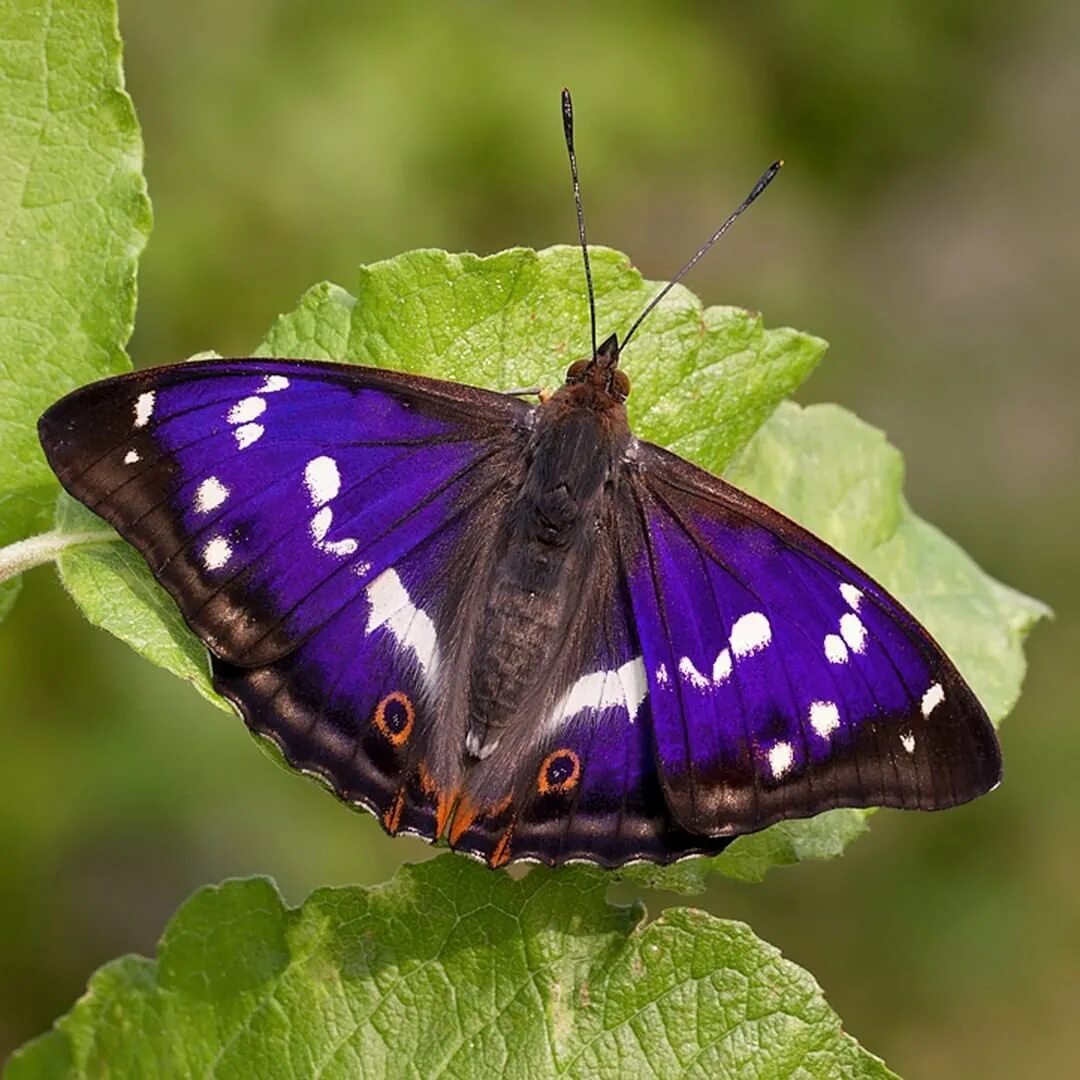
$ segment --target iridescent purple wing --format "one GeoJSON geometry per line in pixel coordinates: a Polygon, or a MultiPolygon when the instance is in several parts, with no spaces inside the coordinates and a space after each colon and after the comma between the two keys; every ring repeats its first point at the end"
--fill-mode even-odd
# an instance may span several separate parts
{"type": "Polygon", "coordinates": [[[721,837],[756,830],[782,819],[809,816],[837,806],[885,806],[936,810],[969,800],[996,786],[1001,774],[1000,751],[989,719],[966,683],[933,639],[895,599],[829,546],[778,513],[664,450],[641,443],[620,539],[646,671],[656,759],[666,801],[680,823],[694,833],[721,837]]]}
{"type": "Polygon", "coordinates": [[[343,798],[369,806],[393,832],[415,816],[414,829],[432,836],[438,802],[423,787],[424,745],[437,685],[444,576],[464,545],[482,544],[520,459],[527,406],[515,398],[429,379],[343,365],[265,360],[195,362],[123,376],[80,389],[51,408],[40,421],[40,435],[50,463],[69,492],[115,526],[142,554],[212,653],[215,686],[239,705],[250,727],[274,738],[294,766],[323,775],[343,798]]]}

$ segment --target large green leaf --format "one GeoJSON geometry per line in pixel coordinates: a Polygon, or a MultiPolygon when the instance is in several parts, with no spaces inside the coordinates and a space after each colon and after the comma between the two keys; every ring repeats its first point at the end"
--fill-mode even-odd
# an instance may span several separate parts
{"type": "MultiPolygon", "coordinates": [[[[518,248],[486,258],[433,251],[414,252],[361,270],[345,360],[436,375],[497,389],[544,384],[558,386],[570,362],[591,352],[587,304],[579,249],[560,246],[537,252],[518,248]]],[[[789,329],[765,330],[759,316],[735,307],[706,307],[688,290],[678,286],[643,326],[620,361],[632,380],[629,416],[637,435],[661,444],[718,473],[782,399],[794,391],[810,374],[827,347],[821,339],[789,329]]],[[[595,247],[593,265],[600,336],[626,329],[661,285],[643,280],[624,254],[595,247]]]]}
{"type": "MultiPolygon", "coordinates": [[[[732,307],[703,309],[691,293],[679,289],[628,348],[625,362],[633,380],[632,419],[638,434],[672,446],[707,468],[726,469],[731,480],[802,522],[869,570],[915,612],[953,655],[998,722],[1018,695],[1023,672],[1022,640],[1045,607],[994,582],[948,540],[912,514],[902,496],[903,461],[881,434],[836,406],[777,405],[810,373],[825,347],[821,340],[790,330],[764,330],[758,317],[732,307]]],[[[387,365],[501,388],[559,381],[566,364],[587,349],[589,334],[578,253],[562,247],[540,252],[513,250],[488,258],[417,251],[361,270],[356,296],[328,283],[311,288],[295,311],[278,319],[258,352],[387,365]]],[[[59,559],[63,580],[89,618],[127,641],[142,654],[185,678],[223,707],[210,688],[204,654],[139,558],[122,544],[74,548],[59,559]]],[[[628,878],[670,889],[697,891],[713,869],[743,880],[759,880],[770,866],[838,855],[865,827],[866,811],[838,810],[808,821],[790,822],[739,840],[718,858],[690,860],[669,868],[637,866],[623,872],[628,878]]],[[[594,261],[602,325],[626,326],[657,286],[641,280],[622,255],[601,248],[594,261]]],[[[65,500],[57,526],[73,533],[92,528],[93,515],[65,500]]]]}
{"type": "Polygon", "coordinates": [[[843,1078],[886,1078],[895,1075],[845,1033],[812,977],[754,936],[749,927],[690,909],[672,909],[646,924],[641,907],[616,908],[605,902],[603,874],[535,871],[517,881],[461,858],[446,857],[400,871],[386,887],[320,889],[300,909],[288,910],[270,881],[254,878],[200,890],[181,908],[163,935],[156,961],[128,955],[95,973],[83,998],[50,1032],[13,1056],[7,1080],[72,1076],[385,1077],[406,1076],[489,1077],[493,1076],[843,1078]]]}
{"type": "MultiPolygon", "coordinates": [[[[52,401],[77,385],[130,367],[124,351],[134,318],[136,262],[150,229],[150,210],[141,170],[142,144],[132,104],[124,89],[114,0],[5,0],[0,11],[0,206],[0,310],[5,314],[0,344],[0,547],[45,525],[59,488],[38,447],[35,420],[52,401]]],[[[10,605],[17,581],[0,586],[0,617],[10,605]]]]}

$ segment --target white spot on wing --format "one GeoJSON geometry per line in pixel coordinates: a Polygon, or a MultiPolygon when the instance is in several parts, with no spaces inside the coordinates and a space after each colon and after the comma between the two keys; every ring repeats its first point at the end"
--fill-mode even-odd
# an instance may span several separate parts
{"type": "MultiPolygon", "coordinates": [[[[327,504],[340,492],[340,475],[336,462],[328,456],[320,456],[309,461],[304,470],[304,481],[313,505],[320,507],[310,520],[309,529],[316,549],[335,556],[344,557],[355,553],[359,546],[356,539],[347,537],[336,540],[326,540],[327,535],[333,522],[333,509],[327,504]]],[[[366,566],[365,573],[371,566],[366,566]]]]}
{"type": "Polygon", "coordinates": [[[218,535],[210,539],[205,546],[202,554],[204,566],[209,570],[217,570],[223,568],[228,562],[232,556],[232,547],[225,537],[218,535]]]}
{"type": "Polygon", "coordinates": [[[661,687],[667,687],[669,684],[669,674],[665,664],[661,662],[656,669],[655,674],[656,683],[661,687]]]}
{"type": "Polygon", "coordinates": [[[207,513],[221,506],[226,500],[229,494],[229,490],[216,476],[210,476],[201,482],[195,493],[194,502],[194,508],[197,513],[207,513]]]}
{"type": "Polygon", "coordinates": [[[591,673],[578,679],[553,709],[548,720],[548,727],[552,728],[587,708],[600,709],[623,706],[627,711],[630,723],[634,723],[639,710],[647,695],[647,679],[643,659],[639,656],[625,663],[617,669],[591,673]]]}
{"type": "Polygon", "coordinates": [[[933,683],[922,696],[921,709],[924,718],[928,718],[933,710],[943,701],[945,696],[944,691],[940,683],[933,683]]]}
{"type": "Polygon", "coordinates": [[[765,648],[771,642],[771,627],[765,615],[759,612],[750,612],[737,619],[732,628],[730,636],[731,649],[736,659],[752,654],[765,648]]]}
{"type": "Polygon", "coordinates": [[[366,595],[371,608],[366,628],[367,635],[384,626],[389,630],[400,648],[412,649],[429,689],[434,687],[438,668],[437,639],[434,624],[425,612],[414,605],[398,574],[392,567],[379,575],[366,589],[366,595]]]}
{"type": "Polygon", "coordinates": [[[234,434],[237,443],[238,449],[243,450],[257,441],[264,433],[264,427],[256,423],[249,423],[235,429],[234,434]]]}
{"type": "Polygon", "coordinates": [[[304,471],[304,482],[314,506],[321,506],[337,496],[340,490],[340,474],[335,460],[328,456],[319,456],[308,462],[304,471]]]}
{"type": "Polygon", "coordinates": [[[725,648],[719,652],[713,665],[712,676],[713,683],[718,685],[726,680],[730,676],[732,669],[732,659],[729,650],[725,648]]]}
{"type": "Polygon", "coordinates": [[[258,396],[250,396],[241,400],[232,406],[227,415],[228,423],[235,425],[246,424],[258,418],[267,409],[267,404],[263,398],[258,396]]]}
{"type": "Polygon", "coordinates": [[[356,540],[352,538],[344,538],[334,541],[325,541],[319,545],[320,549],[330,554],[342,557],[355,553],[358,548],[358,544],[356,540]]]}
{"type": "Polygon", "coordinates": [[[814,731],[821,737],[827,739],[840,725],[839,711],[835,703],[831,701],[815,701],[810,704],[809,713],[810,723],[814,731]]]}
{"type": "Polygon", "coordinates": [[[794,750],[790,743],[781,741],[774,744],[768,751],[768,762],[773,779],[779,779],[790,770],[794,762],[794,750]]]}
{"type": "Polygon", "coordinates": [[[901,734],[900,739],[902,745],[905,751],[909,754],[913,754],[915,749],[915,737],[913,733],[909,732],[905,732],[901,734]]]}
{"type": "Polygon", "coordinates": [[[608,681],[617,682],[613,677],[615,672],[603,670],[579,678],[570,688],[552,711],[549,718],[549,726],[556,725],[586,708],[600,709],[606,705],[622,703],[621,688],[614,685],[608,690],[608,681]]]}
{"type": "Polygon", "coordinates": [[[136,450],[129,450],[125,455],[123,460],[125,464],[133,464],[140,461],[140,456],[136,450]]]}
{"type": "Polygon", "coordinates": [[[839,586],[840,591],[845,601],[853,610],[857,611],[863,595],[861,591],[853,585],[844,581],[839,586]]]}
{"type": "Polygon", "coordinates": [[[839,626],[841,635],[848,646],[853,651],[860,654],[865,651],[867,632],[865,627],[857,615],[849,612],[841,617],[839,626]]]}
{"type": "Polygon", "coordinates": [[[636,718],[637,712],[647,696],[648,690],[647,678],[644,665],[643,658],[639,656],[624,664],[617,669],[616,674],[621,685],[623,701],[626,706],[631,724],[636,718]]]}
{"type": "Polygon", "coordinates": [[[685,656],[679,660],[679,672],[687,682],[697,689],[704,689],[710,686],[710,681],[708,677],[699,672],[691,659],[685,656]]]}
{"type": "Polygon", "coordinates": [[[154,391],[149,391],[138,395],[134,405],[134,427],[141,428],[147,425],[152,416],[155,404],[156,396],[154,391]]]}
{"type": "Polygon", "coordinates": [[[270,393],[279,391],[288,388],[289,381],[286,377],[276,374],[266,376],[263,382],[258,389],[258,393],[270,393]]]}
{"type": "Polygon", "coordinates": [[[327,506],[319,510],[312,518],[309,526],[314,542],[318,545],[324,541],[333,519],[333,512],[331,508],[327,506]]]}
{"type": "Polygon", "coordinates": [[[847,662],[849,656],[847,646],[843,638],[835,634],[827,634],[824,640],[824,653],[829,662],[835,664],[842,664],[847,662]]]}
{"type": "Polygon", "coordinates": [[[325,539],[333,520],[333,510],[328,506],[324,506],[312,517],[309,527],[316,548],[321,551],[338,556],[346,556],[354,553],[358,548],[358,542],[352,538],[344,538],[334,541],[329,541],[325,539]]]}

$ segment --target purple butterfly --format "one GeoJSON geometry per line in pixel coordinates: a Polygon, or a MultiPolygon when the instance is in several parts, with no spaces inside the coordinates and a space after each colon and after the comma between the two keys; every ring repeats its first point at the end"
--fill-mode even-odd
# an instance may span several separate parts
{"type": "MultiPolygon", "coordinates": [[[[849,561],[798,525],[703,470],[631,434],[624,405],[629,389],[615,334],[596,347],[569,367],[565,385],[533,406],[516,396],[392,371],[299,360],[213,360],[133,373],[80,389],[53,406],[39,422],[42,445],[63,486],[136,546],[211,653],[214,686],[299,769],[323,776],[343,800],[369,808],[388,832],[439,838],[495,867],[520,858],[553,865],[581,859],[608,866],[718,852],[737,835],[839,806],[949,807],[987,792],[1001,779],[1000,751],[987,715],[948,657],[906,610],[849,561]]],[[[592,306],[568,95],[564,93],[564,117],[592,306]]],[[[681,273],[689,269],[776,174],[775,165],[681,273]]]]}

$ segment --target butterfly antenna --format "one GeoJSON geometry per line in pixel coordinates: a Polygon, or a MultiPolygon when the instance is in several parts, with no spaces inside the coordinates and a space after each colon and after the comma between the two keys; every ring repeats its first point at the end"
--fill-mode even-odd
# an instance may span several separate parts
{"type": "Polygon", "coordinates": [[[621,348],[625,349],[630,340],[643,321],[672,289],[675,285],[679,283],[739,217],[763,192],[775,177],[783,165],[783,160],[779,160],[770,165],[758,180],[748,195],[706,242],[649,303],[622,340],[621,348]]]}
{"type": "Polygon", "coordinates": [[[586,239],[586,233],[574,143],[573,126],[573,107],[569,89],[563,88],[561,95],[564,132],[571,170],[578,225],[579,240],[583,256],[588,296],[591,329],[592,349],[592,357],[597,355],[597,342],[595,302],[589,255],[586,239]]]}

